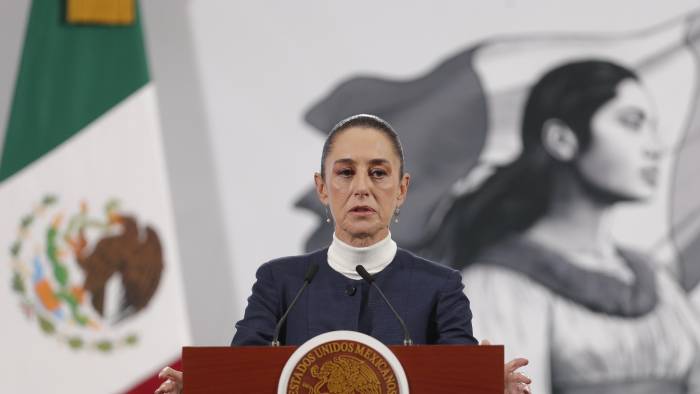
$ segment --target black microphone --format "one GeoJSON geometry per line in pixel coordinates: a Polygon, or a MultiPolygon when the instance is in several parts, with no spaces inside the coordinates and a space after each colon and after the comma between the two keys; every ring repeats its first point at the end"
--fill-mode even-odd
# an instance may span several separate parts
{"type": "Polygon", "coordinates": [[[405,323],[398,313],[386,297],[380,288],[376,284],[373,278],[362,265],[357,265],[356,268],[357,273],[367,282],[375,288],[394,314],[399,322],[403,330],[404,334],[404,340],[403,342],[406,346],[414,344],[413,343],[410,337],[409,331],[405,323]]]}
{"type": "Polygon", "coordinates": [[[311,282],[318,270],[318,264],[312,263],[308,268],[305,275],[304,279],[304,283],[297,293],[285,312],[280,319],[276,325],[274,335],[270,346],[279,346],[279,336],[281,328],[287,317],[287,316],[305,289],[311,282]]]}

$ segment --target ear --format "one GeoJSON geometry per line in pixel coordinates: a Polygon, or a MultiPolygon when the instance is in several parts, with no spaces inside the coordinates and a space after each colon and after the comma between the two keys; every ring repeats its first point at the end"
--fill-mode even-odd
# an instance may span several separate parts
{"type": "Polygon", "coordinates": [[[399,193],[397,197],[398,203],[397,207],[400,207],[404,202],[406,198],[408,191],[410,183],[410,174],[406,173],[405,173],[401,179],[400,182],[399,189],[399,193]]]}
{"type": "Polygon", "coordinates": [[[578,153],[579,147],[578,139],[572,129],[563,122],[557,119],[548,119],[543,125],[541,135],[542,143],[546,151],[554,158],[560,161],[568,162],[574,159],[578,153]]]}
{"type": "Polygon", "coordinates": [[[327,188],[325,184],[324,180],[320,173],[316,172],[314,175],[315,188],[317,193],[317,195],[320,201],[324,206],[328,206],[328,197],[327,188]]]}

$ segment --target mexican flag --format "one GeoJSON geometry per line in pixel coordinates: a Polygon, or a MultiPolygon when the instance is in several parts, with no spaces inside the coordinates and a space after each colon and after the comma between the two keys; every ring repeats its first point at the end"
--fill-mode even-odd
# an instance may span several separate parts
{"type": "Polygon", "coordinates": [[[103,393],[124,392],[163,367],[179,359],[181,346],[189,344],[190,339],[158,113],[155,86],[150,80],[137,5],[129,0],[34,0],[32,5],[0,162],[0,312],[3,334],[0,338],[0,393],[103,393]]]}

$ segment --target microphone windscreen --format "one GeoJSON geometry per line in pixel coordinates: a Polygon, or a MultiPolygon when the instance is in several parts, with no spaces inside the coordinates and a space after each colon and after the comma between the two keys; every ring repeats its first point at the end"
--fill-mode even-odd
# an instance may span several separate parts
{"type": "Polygon", "coordinates": [[[307,270],[307,271],[305,275],[304,281],[310,283],[319,269],[319,267],[316,263],[312,263],[307,270]]]}
{"type": "Polygon", "coordinates": [[[357,273],[366,281],[369,283],[372,283],[374,279],[372,277],[365,268],[361,265],[357,265],[356,268],[357,273]]]}

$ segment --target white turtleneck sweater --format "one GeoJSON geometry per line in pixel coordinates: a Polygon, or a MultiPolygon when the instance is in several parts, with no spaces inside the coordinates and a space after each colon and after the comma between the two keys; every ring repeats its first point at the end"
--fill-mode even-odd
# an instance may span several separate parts
{"type": "Polygon", "coordinates": [[[327,259],[330,267],[341,274],[351,279],[358,280],[362,279],[355,269],[356,265],[363,265],[368,272],[372,275],[378,273],[391,263],[395,256],[397,251],[397,245],[391,238],[390,232],[387,237],[373,245],[366,247],[354,247],[338,239],[334,233],[332,242],[328,250],[327,259]]]}

